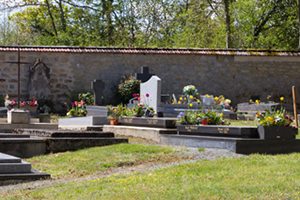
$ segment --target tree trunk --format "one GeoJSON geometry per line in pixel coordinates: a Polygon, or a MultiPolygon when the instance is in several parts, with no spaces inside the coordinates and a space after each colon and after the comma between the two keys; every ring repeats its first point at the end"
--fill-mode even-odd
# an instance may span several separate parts
{"type": "Polygon", "coordinates": [[[61,0],[59,0],[58,4],[59,4],[60,11],[60,15],[62,26],[63,31],[65,32],[66,30],[66,25],[64,12],[62,7],[62,3],[61,0]]]}
{"type": "Polygon", "coordinates": [[[224,0],[225,11],[225,15],[226,31],[226,48],[231,48],[231,35],[230,20],[231,22],[230,18],[229,9],[230,3],[229,1],[231,0],[224,0]]]}
{"type": "Polygon", "coordinates": [[[298,50],[300,50],[300,0],[298,0],[298,18],[299,32],[299,43],[298,50]]]}
{"type": "Polygon", "coordinates": [[[52,14],[50,10],[50,6],[48,0],[46,0],[47,8],[48,8],[48,12],[50,16],[53,28],[56,36],[58,35],[57,32],[56,28],[52,14]]]}

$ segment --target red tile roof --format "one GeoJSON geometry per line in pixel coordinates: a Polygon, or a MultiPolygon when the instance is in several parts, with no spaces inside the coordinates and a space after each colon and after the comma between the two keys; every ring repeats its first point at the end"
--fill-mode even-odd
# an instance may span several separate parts
{"type": "MultiPolygon", "coordinates": [[[[300,51],[273,50],[258,50],[236,49],[193,49],[177,48],[179,49],[171,48],[137,48],[115,47],[86,47],[64,46],[20,46],[20,52],[53,52],[76,53],[110,53],[133,54],[182,54],[193,55],[191,54],[200,55],[230,55],[253,56],[300,56],[300,51]]],[[[0,46],[0,52],[13,52],[18,51],[18,46],[0,46]]]]}

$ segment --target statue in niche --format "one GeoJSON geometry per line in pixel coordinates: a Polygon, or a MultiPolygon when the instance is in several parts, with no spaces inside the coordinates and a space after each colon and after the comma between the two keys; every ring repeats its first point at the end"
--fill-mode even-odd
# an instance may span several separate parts
{"type": "Polygon", "coordinates": [[[30,68],[30,76],[29,81],[30,79],[29,86],[29,92],[30,98],[44,99],[46,100],[51,98],[50,78],[50,69],[40,60],[42,59],[37,59],[36,63],[32,66],[30,68]]]}

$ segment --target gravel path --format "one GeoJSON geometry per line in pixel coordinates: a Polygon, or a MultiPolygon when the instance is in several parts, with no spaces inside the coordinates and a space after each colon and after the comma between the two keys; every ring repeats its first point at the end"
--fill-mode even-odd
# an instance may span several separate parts
{"type": "MultiPolygon", "coordinates": [[[[57,184],[75,182],[94,179],[105,178],[114,175],[131,173],[136,172],[143,172],[163,168],[181,164],[195,162],[201,160],[214,160],[223,157],[241,157],[246,155],[237,154],[228,150],[222,149],[218,149],[206,148],[202,151],[198,152],[198,148],[182,147],[176,147],[181,151],[177,152],[182,155],[185,159],[181,160],[177,162],[169,163],[143,163],[139,165],[129,166],[125,166],[117,168],[113,168],[97,174],[95,174],[81,178],[69,179],[55,179],[36,181],[32,182],[22,183],[14,185],[0,186],[0,193],[9,193],[15,190],[30,190],[38,188],[48,187],[57,184]]],[[[160,145],[155,142],[143,139],[129,138],[130,143],[140,144],[142,143],[148,145],[160,145]]]]}

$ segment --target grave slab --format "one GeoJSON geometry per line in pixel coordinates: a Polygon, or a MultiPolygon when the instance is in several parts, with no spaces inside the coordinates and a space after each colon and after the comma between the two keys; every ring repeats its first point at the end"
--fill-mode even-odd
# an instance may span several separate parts
{"type": "Polygon", "coordinates": [[[167,128],[176,128],[176,126],[177,118],[162,118],[152,117],[154,118],[146,117],[121,117],[123,118],[119,118],[118,121],[119,122],[123,125],[136,126],[152,127],[167,128]]]}
{"type": "Polygon", "coordinates": [[[73,117],[69,118],[59,119],[59,127],[63,127],[68,126],[68,127],[75,126],[85,126],[100,125],[109,124],[107,117],[93,116],[87,116],[83,117],[73,117]]]}
{"type": "Polygon", "coordinates": [[[235,126],[227,126],[207,125],[206,126],[200,125],[182,125],[178,124],[177,127],[177,133],[180,135],[185,135],[212,136],[226,137],[247,138],[259,138],[257,127],[235,126]]]}
{"type": "Polygon", "coordinates": [[[161,103],[161,80],[160,78],[156,76],[152,76],[147,82],[143,83],[140,84],[140,92],[141,102],[144,102],[145,105],[149,105],[148,106],[153,108],[156,113],[159,112],[160,112],[159,107],[159,106],[161,103]]]}
{"type": "Polygon", "coordinates": [[[300,152],[300,139],[290,140],[265,140],[250,138],[235,138],[215,137],[201,136],[179,135],[170,135],[162,134],[160,138],[161,138],[160,142],[163,144],[171,145],[186,146],[200,148],[214,148],[227,149],[236,153],[250,155],[248,154],[253,154],[257,153],[262,154],[285,154],[297,152],[300,152]]]}
{"type": "Polygon", "coordinates": [[[128,126],[118,125],[114,126],[110,125],[104,125],[103,127],[103,131],[108,132],[112,132],[117,135],[121,135],[137,137],[148,139],[150,139],[157,142],[160,142],[160,135],[163,134],[176,134],[176,129],[166,128],[161,128],[151,127],[153,128],[147,127],[128,126]]]}
{"type": "Polygon", "coordinates": [[[11,184],[20,183],[20,182],[37,180],[41,179],[50,178],[50,174],[45,173],[37,171],[31,168],[31,164],[26,162],[23,162],[20,158],[16,157],[6,154],[0,153],[0,186],[11,184]]]}
{"type": "Polygon", "coordinates": [[[0,132],[5,133],[10,133],[14,130],[13,129],[21,128],[26,129],[58,129],[58,124],[44,123],[39,123],[21,124],[14,124],[4,123],[0,123],[0,132]]]}
{"type": "Polygon", "coordinates": [[[33,136],[42,137],[48,137],[46,138],[54,137],[58,137],[60,138],[65,137],[63,138],[70,137],[72,138],[77,137],[85,138],[92,137],[102,137],[100,138],[114,137],[114,133],[110,132],[106,132],[90,131],[69,130],[60,130],[32,129],[14,129],[14,131],[13,132],[17,134],[33,136]]]}

